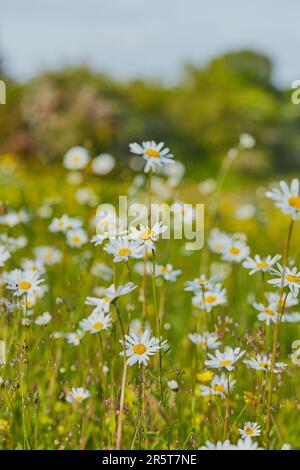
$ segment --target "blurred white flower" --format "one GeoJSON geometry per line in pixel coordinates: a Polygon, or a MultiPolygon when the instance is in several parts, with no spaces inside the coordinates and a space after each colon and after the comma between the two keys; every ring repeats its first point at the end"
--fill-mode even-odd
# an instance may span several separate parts
{"type": "Polygon", "coordinates": [[[201,181],[198,185],[198,190],[201,194],[206,195],[208,195],[214,192],[216,188],[216,182],[214,179],[210,178],[203,181],[201,181]]]}
{"type": "Polygon", "coordinates": [[[85,230],[81,229],[76,229],[78,230],[70,230],[67,234],[67,244],[72,247],[76,247],[77,248],[88,242],[88,238],[86,233],[85,230]]]}
{"type": "Polygon", "coordinates": [[[255,216],[256,212],[256,208],[255,205],[251,204],[246,204],[241,206],[240,206],[236,209],[235,213],[235,217],[239,220],[247,220],[251,219],[255,216]]]}
{"type": "Polygon", "coordinates": [[[95,192],[92,188],[88,187],[79,187],[75,193],[76,201],[83,205],[88,205],[92,207],[97,205],[98,201],[98,198],[95,192]]]}
{"type": "Polygon", "coordinates": [[[35,320],[35,324],[42,326],[46,325],[51,321],[52,317],[49,312],[44,312],[42,315],[38,316],[35,320]]]}
{"type": "Polygon", "coordinates": [[[256,142],[253,136],[249,134],[245,133],[244,133],[240,135],[240,139],[239,143],[242,148],[246,149],[250,149],[254,147],[256,143],[256,142]]]}
{"type": "Polygon", "coordinates": [[[47,246],[45,246],[35,247],[34,252],[37,258],[37,262],[43,263],[45,265],[53,265],[57,263],[59,263],[62,258],[62,253],[58,250],[55,248],[47,246]]]}
{"type": "Polygon", "coordinates": [[[173,391],[178,391],[179,389],[179,385],[177,381],[173,379],[173,380],[168,381],[167,384],[169,388],[173,391]]]}
{"type": "Polygon", "coordinates": [[[115,163],[115,158],[111,155],[107,153],[103,153],[93,159],[91,165],[92,170],[95,174],[100,175],[105,175],[109,173],[114,169],[116,162],[115,163]]]}
{"type": "Polygon", "coordinates": [[[89,155],[88,151],[84,148],[79,146],[74,146],[76,147],[73,147],[65,154],[63,162],[64,163],[64,167],[70,170],[77,170],[82,169],[86,167],[89,161],[89,155]]]}
{"type": "Polygon", "coordinates": [[[3,267],[5,263],[10,257],[11,256],[9,252],[5,247],[1,246],[0,247],[0,267],[3,267]]]}

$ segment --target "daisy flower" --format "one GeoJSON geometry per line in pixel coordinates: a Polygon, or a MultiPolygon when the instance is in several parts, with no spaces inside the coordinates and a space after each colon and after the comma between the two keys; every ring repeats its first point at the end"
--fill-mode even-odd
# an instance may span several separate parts
{"type": "Polygon", "coordinates": [[[138,241],[143,242],[146,248],[152,250],[154,247],[154,242],[158,241],[159,235],[163,233],[167,230],[167,226],[164,226],[162,222],[156,222],[152,227],[146,226],[140,224],[138,229],[132,226],[130,227],[130,231],[129,238],[138,241]]]}
{"type": "Polygon", "coordinates": [[[208,290],[204,292],[204,294],[200,293],[194,297],[192,299],[193,304],[196,306],[209,312],[215,307],[219,305],[225,305],[227,302],[226,291],[224,288],[223,290],[217,291],[212,291],[208,290]]]}
{"type": "Polygon", "coordinates": [[[271,322],[276,323],[277,321],[278,316],[277,305],[276,303],[270,304],[267,306],[265,306],[261,303],[254,303],[253,306],[256,310],[260,312],[257,317],[261,321],[265,321],[267,326],[269,326],[271,322]]]}
{"type": "Polygon", "coordinates": [[[299,304],[299,300],[290,291],[288,294],[285,298],[286,299],[281,299],[281,295],[277,292],[268,292],[266,293],[266,297],[268,300],[269,304],[271,304],[276,303],[277,307],[277,310],[282,310],[283,305],[284,303],[284,309],[285,311],[290,308],[299,304]]]}
{"type": "Polygon", "coordinates": [[[118,237],[122,237],[126,236],[128,231],[124,229],[122,223],[117,219],[116,214],[112,211],[103,211],[103,209],[101,213],[97,212],[97,215],[93,222],[93,225],[96,225],[96,235],[90,241],[97,246],[102,244],[104,240],[117,238],[118,237]]]}
{"type": "Polygon", "coordinates": [[[177,381],[175,380],[171,380],[167,382],[168,387],[173,391],[178,391],[179,389],[179,385],[177,381]]]}
{"type": "Polygon", "coordinates": [[[203,292],[203,290],[214,290],[215,286],[218,281],[220,281],[220,276],[213,276],[210,278],[203,274],[201,274],[199,278],[196,278],[192,281],[187,281],[186,284],[185,291],[191,291],[197,293],[203,292]]]}
{"type": "Polygon", "coordinates": [[[250,149],[254,147],[256,143],[255,138],[251,135],[247,133],[244,133],[240,135],[239,145],[244,149],[250,149]]]}
{"type": "Polygon", "coordinates": [[[278,269],[272,269],[272,275],[277,275],[280,277],[269,280],[268,279],[268,283],[276,287],[288,287],[294,296],[297,297],[299,292],[300,286],[300,274],[296,266],[291,269],[285,266],[285,270],[279,263],[277,265],[278,269]]]}
{"type": "Polygon", "coordinates": [[[198,346],[201,346],[202,349],[215,349],[221,345],[221,343],[218,339],[218,336],[214,333],[213,333],[206,332],[202,334],[194,333],[190,333],[188,336],[192,343],[198,346]]]}
{"type": "Polygon", "coordinates": [[[180,269],[176,270],[174,270],[172,265],[171,264],[167,264],[163,266],[161,265],[157,265],[156,268],[156,276],[161,276],[167,281],[175,282],[177,278],[181,273],[182,272],[180,269]]]}
{"type": "Polygon", "coordinates": [[[90,392],[84,388],[82,387],[75,388],[73,387],[66,395],[66,401],[69,403],[80,403],[84,400],[88,398],[90,396],[90,392]]]}
{"type": "Polygon", "coordinates": [[[266,191],[266,196],[274,201],[275,201],[275,206],[281,210],[285,215],[290,215],[293,220],[297,220],[299,218],[300,210],[299,179],[293,179],[290,186],[284,181],[280,181],[279,188],[276,188],[271,191],[266,191]]]}
{"type": "Polygon", "coordinates": [[[81,340],[84,335],[84,333],[82,330],[78,329],[77,328],[76,332],[66,333],[66,335],[65,336],[68,344],[73,344],[71,345],[77,346],[79,345],[81,340]]]}
{"type": "Polygon", "coordinates": [[[233,448],[233,446],[228,439],[224,441],[225,442],[219,441],[215,444],[211,443],[210,441],[206,441],[205,445],[200,447],[199,450],[232,450],[233,448]]]}
{"type": "Polygon", "coordinates": [[[232,239],[229,235],[224,232],[223,232],[216,228],[213,228],[211,232],[209,237],[208,242],[209,247],[212,252],[218,254],[222,254],[226,246],[227,246],[231,243],[232,239]]]}
{"type": "Polygon", "coordinates": [[[104,291],[104,297],[98,298],[88,297],[86,301],[86,305],[93,305],[97,308],[93,311],[100,311],[102,310],[107,313],[110,309],[110,305],[113,301],[122,296],[127,294],[136,288],[137,286],[130,282],[126,284],[118,286],[117,290],[114,284],[110,284],[112,285],[104,291]]]}
{"type": "MultiPolygon", "coordinates": [[[[243,360],[244,364],[245,364],[250,368],[255,370],[270,371],[271,367],[271,359],[265,354],[257,354],[254,358],[246,359],[243,360]]],[[[274,364],[274,373],[279,373],[283,371],[283,370],[286,366],[286,364],[278,362],[274,364]]]]}
{"type": "Polygon", "coordinates": [[[9,252],[5,247],[1,246],[0,247],[0,267],[3,267],[5,263],[10,257],[11,256],[9,252]]]}
{"type": "Polygon", "coordinates": [[[26,294],[30,294],[38,292],[40,289],[40,285],[44,280],[39,278],[39,273],[26,270],[15,269],[9,272],[5,277],[5,280],[7,284],[7,288],[14,291],[14,295],[19,296],[26,294]]]}
{"type": "Polygon", "coordinates": [[[111,316],[110,314],[106,315],[102,312],[93,312],[89,317],[82,320],[79,324],[80,328],[84,331],[87,331],[93,334],[101,332],[103,330],[107,330],[111,325],[111,316]]]}
{"type": "Polygon", "coordinates": [[[28,241],[26,237],[22,236],[14,238],[15,237],[9,237],[5,234],[0,234],[0,241],[6,249],[10,252],[14,252],[18,250],[19,249],[23,248],[27,245],[28,241]]]}
{"type": "Polygon", "coordinates": [[[71,230],[67,232],[67,243],[69,246],[78,248],[82,246],[83,244],[87,243],[88,239],[86,232],[82,229],[78,229],[74,230],[71,230]]]}
{"type": "Polygon", "coordinates": [[[122,296],[128,294],[132,291],[137,287],[132,283],[134,282],[127,282],[127,284],[124,284],[117,287],[117,289],[116,289],[114,284],[112,284],[104,291],[104,295],[110,298],[111,303],[112,302],[122,296]]]}
{"type": "Polygon", "coordinates": [[[78,229],[82,227],[82,222],[81,220],[76,218],[72,218],[65,214],[62,217],[58,218],[54,218],[49,227],[49,231],[52,232],[62,232],[66,233],[69,230],[74,230],[78,229]]]}
{"type": "Polygon", "coordinates": [[[141,276],[143,277],[145,270],[147,275],[151,275],[153,271],[153,264],[150,262],[143,263],[145,262],[143,261],[139,262],[137,262],[134,266],[134,271],[141,276]]]}
{"type": "Polygon", "coordinates": [[[106,153],[103,153],[93,159],[91,166],[93,173],[97,174],[98,175],[105,175],[111,172],[115,166],[116,162],[115,158],[111,155],[106,153]]]}
{"type": "Polygon", "coordinates": [[[251,438],[249,437],[245,437],[247,438],[243,438],[239,439],[236,446],[234,446],[233,450],[240,450],[244,451],[249,450],[262,450],[262,448],[258,447],[258,446],[257,442],[253,442],[251,438]]]}
{"type": "Polygon", "coordinates": [[[110,227],[105,231],[103,233],[97,234],[92,237],[91,242],[92,243],[96,246],[100,246],[106,240],[110,240],[118,238],[126,238],[127,236],[127,231],[122,229],[119,225],[114,227],[110,227]]]}
{"type": "Polygon", "coordinates": [[[52,319],[52,317],[50,313],[48,312],[44,312],[42,315],[38,316],[34,322],[36,324],[40,326],[44,326],[48,324],[52,319]]]}
{"type": "Polygon", "coordinates": [[[23,270],[28,270],[34,272],[38,272],[41,274],[43,274],[45,272],[45,268],[43,262],[37,259],[35,260],[27,259],[23,259],[21,262],[21,266],[23,270]]]}
{"type": "Polygon", "coordinates": [[[246,351],[243,351],[239,348],[235,348],[227,347],[223,353],[216,349],[215,356],[209,353],[207,354],[210,359],[205,361],[205,365],[210,368],[224,368],[228,371],[232,371],[235,367],[234,364],[244,355],[246,351]]]}
{"type": "Polygon", "coordinates": [[[232,240],[229,244],[225,246],[223,251],[222,252],[222,259],[225,261],[240,263],[246,258],[249,256],[250,249],[249,248],[245,243],[244,241],[240,240],[232,240]]]}
{"type": "MultiPolygon", "coordinates": [[[[151,337],[151,333],[149,330],[145,330],[145,332],[140,336],[136,335],[132,332],[131,336],[125,335],[125,344],[122,339],[120,342],[125,348],[125,353],[127,358],[127,364],[131,366],[136,363],[145,365],[146,367],[150,357],[159,351],[161,347],[159,343],[159,339],[155,337],[151,337]]],[[[119,354],[124,357],[124,350],[119,354]]]]}
{"type": "Polygon", "coordinates": [[[93,313],[103,312],[107,314],[110,310],[110,305],[112,301],[110,297],[108,296],[98,298],[96,297],[87,297],[85,304],[90,305],[95,307],[93,311],[93,313]]]}
{"type": "Polygon", "coordinates": [[[140,243],[130,240],[126,238],[117,238],[115,239],[111,239],[108,244],[104,247],[104,251],[115,256],[113,260],[115,262],[128,261],[129,258],[135,258],[135,259],[143,257],[144,252],[143,247],[140,243]]]}
{"type": "Polygon", "coordinates": [[[145,331],[146,330],[151,331],[151,325],[146,321],[147,322],[142,322],[140,319],[136,318],[130,322],[129,329],[129,335],[132,335],[133,333],[138,336],[143,334],[145,331]]]}
{"type": "Polygon", "coordinates": [[[228,385],[229,387],[229,391],[232,390],[236,382],[237,381],[230,378],[229,379],[229,384],[228,382],[228,378],[224,372],[219,375],[215,375],[212,380],[209,386],[204,385],[200,385],[200,394],[203,396],[212,396],[217,395],[221,397],[221,398],[225,398],[225,396],[228,392],[228,385]]]}
{"type": "Polygon", "coordinates": [[[144,170],[147,174],[150,170],[154,172],[161,167],[163,167],[169,163],[173,163],[172,159],[173,155],[169,153],[169,149],[164,147],[164,142],[157,143],[154,141],[146,141],[141,144],[136,143],[132,143],[129,145],[131,153],[139,155],[143,155],[142,156],[146,162],[144,170]]]}
{"type": "Polygon", "coordinates": [[[86,167],[89,161],[89,155],[88,151],[84,148],[79,146],[75,146],[70,149],[65,155],[63,161],[64,167],[70,170],[77,170],[82,169],[86,167]]]}
{"type": "Polygon", "coordinates": [[[250,269],[249,275],[253,275],[254,273],[261,272],[268,272],[273,265],[278,262],[281,257],[280,255],[277,255],[273,257],[270,255],[263,259],[258,255],[255,255],[253,259],[249,257],[243,262],[243,267],[247,269],[250,269]]]}
{"type": "Polygon", "coordinates": [[[258,422],[246,422],[243,428],[239,429],[239,433],[241,434],[242,438],[261,436],[261,426],[256,423],[258,422]]]}
{"type": "Polygon", "coordinates": [[[288,313],[284,313],[281,318],[282,323],[283,322],[292,323],[296,323],[300,322],[300,313],[298,312],[292,312],[288,313]]]}
{"type": "Polygon", "coordinates": [[[1,216],[0,217],[0,224],[6,225],[7,226],[11,228],[21,223],[25,223],[29,221],[30,217],[29,216],[25,210],[22,209],[18,212],[13,211],[9,211],[5,214],[1,216]]]}
{"type": "Polygon", "coordinates": [[[172,206],[172,210],[175,218],[179,218],[180,222],[191,225],[195,219],[196,215],[195,209],[191,204],[187,204],[179,202],[175,202],[172,206]]]}
{"type": "Polygon", "coordinates": [[[41,246],[34,249],[35,256],[37,257],[37,261],[42,263],[45,265],[53,265],[60,262],[62,258],[62,255],[60,251],[55,248],[47,246],[41,246]]]}

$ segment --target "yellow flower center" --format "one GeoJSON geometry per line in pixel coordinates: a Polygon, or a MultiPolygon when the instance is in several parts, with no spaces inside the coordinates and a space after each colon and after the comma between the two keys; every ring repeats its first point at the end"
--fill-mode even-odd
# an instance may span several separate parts
{"type": "Polygon", "coordinates": [[[52,260],[53,256],[52,252],[47,252],[44,254],[44,258],[47,262],[48,261],[52,260]]]}
{"type": "Polygon", "coordinates": [[[161,272],[166,273],[168,273],[170,270],[166,267],[162,267],[161,270],[161,272]]]}
{"type": "Polygon", "coordinates": [[[298,210],[300,210],[300,196],[293,196],[289,198],[288,202],[290,206],[298,210]]]}
{"type": "Polygon", "coordinates": [[[93,329],[95,330],[99,330],[103,329],[104,325],[102,322],[95,322],[93,325],[93,329]]]}
{"type": "Polygon", "coordinates": [[[289,274],[291,275],[287,275],[286,278],[286,280],[293,283],[300,283],[300,277],[295,275],[289,274]]]}
{"type": "Polygon", "coordinates": [[[224,361],[220,361],[220,366],[225,367],[231,364],[232,362],[232,360],[222,360],[224,361]]]}
{"type": "Polygon", "coordinates": [[[229,250],[230,254],[236,255],[240,253],[240,249],[236,247],[232,246],[234,247],[231,247],[229,250]]]}
{"type": "Polygon", "coordinates": [[[250,428],[246,428],[245,430],[245,434],[247,434],[249,436],[253,435],[254,431],[253,429],[249,427],[250,428]]]}
{"type": "Polygon", "coordinates": [[[266,315],[270,316],[274,316],[274,312],[275,313],[273,310],[269,309],[265,309],[264,312],[266,315]]]}
{"type": "Polygon", "coordinates": [[[77,395],[75,398],[75,399],[77,402],[81,402],[83,400],[83,396],[81,395],[77,395]]]}
{"type": "Polygon", "coordinates": [[[131,250],[129,248],[125,247],[126,248],[121,248],[118,252],[118,254],[122,257],[126,256],[131,253],[131,250]]]}
{"type": "Polygon", "coordinates": [[[258,262],[256,265],[258,269],[260,269],[267,268],[269,265],[269,263],[265,261],[261,261],[263,262],[258,262]]]}
{"type": "Polygon", "coordinates": [[[268,363],[266,362],[260,362],[259,365],[260,367],[264,368],[268,367],[268,363]]]}
{"type": "Polygon", "coordinates": [[[154,149],[147,149],[145,153],[146,153],[147,156],[154,158],[159,158],[160,156],[160,152],[158,150],[154,149]]]}
{"type": "Polygon", "coordinates": [[[73,163],[79,163],[81,159],[82,158],[78,155],[73,155],[72,158],[73,163]]]}
{"type": "Polygon", "coordinates": [[[212,295],[209,295],[205,297],[205,302],[208,303],[212,303],[217,300],[216,296],[212,295]]]}
{"type": "Polygon", "coordinates": [[[106,296],[104,298],[105,303],[106,302],[110,302],[110,297],[106,296]]]}
{"type": "Polygon", "coordinates": [[[153,235],[153,233],[151,229],[149,229],[145,230],[140,236],[140,239],[145,240],[149,240],[153,235]]]}
{"type": "Polygon", "coordinates": [[[198,284],[202,285],[207,283],[209,281],[206,279],[199,279],[198,282],[198,284]]]}
{"type": "Polygon", "coordinates": [[[146,351],[146,346],[144,344],[140,343],[135,345],[134,344],[133,349],[134,353],[140,355],[144,354],[146,351]]]}
{"type": "Polygon", "coordinates": [[[72,242],[75,243],[75,244],[80,242],[80,237],[79,236],[76,236],[72,237],[72,242]]]}
{"type": "Polygon", "coordinates": [[[224,386],[222,384],[218,384],[214,386],[214,390],[218,392],[220,392],[224,391],[224,386]]]}
{"type": "Polygon", "coordinates": [[[19,288],[22,290],[26,290],[30,289],[31,285],[31,283],[27,281],[21,281],[19,285],[19,288]]]}

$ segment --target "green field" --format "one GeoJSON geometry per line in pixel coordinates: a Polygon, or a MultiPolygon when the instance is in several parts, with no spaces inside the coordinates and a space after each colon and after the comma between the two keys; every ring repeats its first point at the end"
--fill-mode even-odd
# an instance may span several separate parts
{"type": "MultiPolygon", "coordinates": [[[[237,176],[230,172],[222,185],[208,194],[199,191],[198,183],[209,177],[215,180],[219,173],[199,170],[190,171],[175,188],[168,185],[166,178],[152,180],[152,201],[171,203],[175,201],[205,205],[205,243],[202,251],[185,251],[185,240],[158,240],[154,256],[150,256],[151,271],[148,277],[134,267],[144,263],[143,258],[114,263],[111,255],[89,241],[96,232],[93,222],[98,204],[106,203],[117,204],[118,195],[134,194],[133,199],[147,203],[149,195],[146,182],[139,187],[133,184],[136,175],[124,165],[106,176],[97,176],[88,169],[82,171],[81,181],[71,182],[69,172],[62,165],[50,166],[23,161],[13,155],[5,155],[0,162],[0,197],[2,215],[24,209],[29,219],[10,226],[4,222],[0,225],[1,243],[12,255],[1,268],[0,366],[0,449],[110,449],[120,447],[126,449],[197,449],[208,440],[214,443],[228,439],[234,445],[241,437],[239,430],[248,422],[256,422],[262,433],[252,439],[262,448],[280,449],[285,444],[290,444],[293,449],[300,448],[300,423],[299,402],[300,384],[299,367],[291,359],[292,343],[300,338],[299,323],[259,321],[253,303],[267,304],[266,292],[282,292],[267,283],[273,276],[259,272],[251,276],[241,263],[222,261],[220,255],[209,250],[208,241],[211,229],[217,227],[228,234],[245,233],[251,257],[258,254],[262,256],[284,254],[291,217],[282,214],[264,192],[275,185],[269,181],[237,176]],[[208,348],[194,345],[189,338],[190,333],[199,333],[214,332],[221,344],[218,348],[222,351],[228,346],[246,351],[244,357],[239,359],[231,372],[223,369],[227,380],[237,380],[230,393],[203,396],[201,387],[210,385],[208,370],[215,375],[221,372],[206,365],[208,348]],[[43,246],[56,248],[62,257],[54,264],[42,263],[42,293],[33,305],[26,304],[26,294],[18,297],[6,285],[6,273],[23,266],[24,259],[37,260],[36,248],[43,246]],[[65,335],[76,331],[81,321],[92,313],[92,308],[84,303],[87,297],[102,297],[104,290],[114,282],[118,287],[131,281],[138,287],[111,304],[111,327],[94,335],[86,331],[78,345],[69,344],[65,335]],[[168,341],[168,346],[151,356],[146,367],[137,364],[125,366],[120,354],[122,333],[118,312],[125,330],[150,328],[154,337],[168,341]],[[208,276],[222,273],[222,287],[226,289],[227,301],[209,311],[192,304],[192,292],[185,291],[186,282],[203,275],[208,276]],[[59,218],[64,214],[80,219],[88,236],[88,241],[78,248],[67,245],[65,233],[49,231],[49,226],[55,217],[59,218]],[[277,362],[288,364],[282,372],[274,375],[273,370],[252,370],[242,361],[264,352],[277,362]],[[182,271],[174,282],[153,275],[153,268],[168,264],[182,271]],[[82,387],[90,393],[85,400],[69,403],[65,398],[73,387],[82,387]],[[48,311],[52,319],[44,326],[35,321],[48,311]],[[13,242],[25,236],[27,241],[24,247],[12,248],[13,242]],[[98,263],[104,263],[111,274],[104,278],[98,263]],[[275,332],[278,332],[279,345],[273,358],[275,332]],[[170,383],[174,379],[177,383],[176,390],[171,390],[170,383]]],[[[299,223],[295,222],[287,255],[289,265],[299,266],[299,223]]],[[[299,305],[289,308],[285,305],[279,315],[298,311],[299,305]]]]}

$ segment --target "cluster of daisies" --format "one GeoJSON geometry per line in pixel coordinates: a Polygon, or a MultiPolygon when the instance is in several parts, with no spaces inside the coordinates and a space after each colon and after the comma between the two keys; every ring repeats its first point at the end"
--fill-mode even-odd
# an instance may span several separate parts
{"type": "MultiPolygon", "coordinates": [[[[99,335],[100,339],[116,323],[120,322],[119,353],[129,366],[147,367],[152,356],[168,348],[167,342],[162,339],[159,328],[155,337],[152,333],[152,328],[145,318],[132,320],[125,327],[121,322],[119,300],[125,296],[129,305],[133,291],[138,291],[140,304],[147,302],[145,286],[146,276],[152,276],[154,288],[158,277],[167,282],[175,283],[182,272],[169,263],[162,265],[157,262],[157,242],[168,229],[160,220],[126,228],[112,213],[98,214],[95,220],[97,230],[91,241],[97,249],[101,248],[111,262],[107,264],[101,262],[91,265],[92,274],[111,284],[107,287],[95,287],[91,296],[87,297],[85,303],[89,310],[88,315],[81,318],[72,332],[54,332],[54,337],[64,337],[68,344],[78,346],[86,334],[99,335]],[[116,266],[120,263],[128,275],[128,281],[118,285],[112,279],[116,266]],[[141,284],[131,282],[131,269],[141,276],[141,284]]],[[[197,313],[202,312],[204,328],[199,328],[199,315],[197,314],[197,327],[187,335],[196,351],[200,350],[203,368],[197,375],[200,397],[215,397],[225,402],[237,385],[237,367],[241,367],[263,372],[266,381],[273,374],[280,374],[287,368],[287,363],[272,359],[271,351],[260,350],[247,353],[246,349],[226,344],[214,322],[216,318],[215,312],[222,313],[222,309],[228,304],[228,293],[226,287],[226,273],[204,274],[185,283],[185,291],[192,294],[191,304],[197,313]]],[[[269,290],[264,289],[263,295],[251,303],[259,321],[270,329],[281,323],[300,323],[300,313],[296,311],[300,287],[300,272],[291,258],[284,259],[278,254],[262,256],[258,254],[251,256],[246,235],[242,233],[228,234],[215,227],[211,231],[208,241],[209,250],[230,268],[239,264],[251,276],[260,275],[265,286],[269,286],[269,290]]],[[[6,289],[12,293],[12,297],[0,299],[0,303],[9,311],[21,310],[23,324],[46,325],[51,322],[51,313],[45,312],[34,319],[34,307],[49,289],[46,282],[47,272],[52,266],[64,262],[62,250],[49,246],[38,246],[33,249],[33,256],[21,260],[19,267],[11,270],[5,270],[14,252],[27,246],[26,237],[16,237],[0,234],[0,266],[6,289]]],[[[179,173],[171,173],[173,180],[168,189],[155,180],[154,173],[163,173],[167,164],[175,168],[176,164],[170,151],[162,142],[147,141],[140,144],[130,143],[130,152],[145,161],[144,173],[152,178],[152,191],[169,198],[169,189],[180,177],[179,173]]],[[[50,204],[40,208],[39,216],[52,219],[48,228],[53,237],[62,235],[66,245],[78,249],[89,242],[88,232],[84,229],[82,220],[65,214],[52,218],[50,204]]],[[[84,147],[74,147],[64,156],[64,166],[76,176],[78,170],[90,168],[95,174],[106,174],[115,167],[114,158],[105,154],[92,159],[84,147]]],[[[228,439],[215,443],[208,441],[200,450],[260,450],[259,444],[254,439],[263,433],[262,424],[246,421],[239,430],[240,437],[234,445],[228,439]]],[[[299,180],[293,180],[289,187],[284,181],[276,188],[266,194],[282,212],[295,222],[300,216],[299,180]]],[[[6,211],[0,218],[0,224],[10,228],[30,222],[31,217],[24,209],[17,211],[6,211]]],[[[79,404],[91,396],[90,391],[83,387],[72,387],[65,397],[68,403],[79,404]]],[[[177,201],[177,209],[185,222],[193,223],[195,212],[177,201]]],[[[300,364],[300,350],[299,341],[294,341],[292,359],[294,364],[300,364]]],[[[145,178],[135,179],[131,189],[132,196],[145,184],[145,178]]],[[[85,191],[76,195],[84,203],[92,203],[94,195],[85,191]]],[[[173,378],[167,382],[169,389],[175,392],[181,389],[179,383],[173,378]]],[[[242,146],[249,149],[253,144],[249,136],[245,135],[242,146]]]]}
{"type": "Polygon", "coordinates": [[[81,225],[83,225],[81,220],[77,218],[73,218],[65,214],[60,217],[55,217],[52,221],[49,227],[50,232],[55,233],[61,233],[65,235],[66,239],[66,243],[71,247],[79,248],[88,242],[88,236],[86,232],[81,225]]]}

